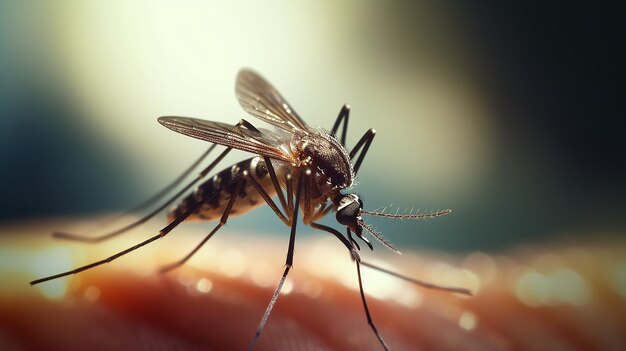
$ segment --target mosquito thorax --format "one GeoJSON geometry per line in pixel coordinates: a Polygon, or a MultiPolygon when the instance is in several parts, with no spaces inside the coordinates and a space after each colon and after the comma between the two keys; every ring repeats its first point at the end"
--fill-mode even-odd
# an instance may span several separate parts
{"type": "Polygon", "coordinates": [[[346,150],[334,137],[327,133],[323,132],[295,133],[292,142],[292,147],[296,151],[298,158],[308,165],[315,167],[328,181],[334,188],[344,189],[352,186],[354,181],[354,170],[348,154],[346,150]]]}

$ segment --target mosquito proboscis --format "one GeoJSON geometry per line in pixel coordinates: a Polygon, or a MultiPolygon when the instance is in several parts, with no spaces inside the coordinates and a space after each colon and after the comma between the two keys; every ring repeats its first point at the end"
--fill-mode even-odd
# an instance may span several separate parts
{"type": "MultiPolygon", "coordinates": [[[[291,229],[284,271],[276,287],[249,346],[250,351],[254,348],[277,300],[282,287],[293,265],[298,212],[302,213],[302,223],[331,234],[345,246],[356,266],[360,295],[368,323],[383,349],[389,349],[372,318],[363,289],[360,266],[365,266],[405,280],[422,287],[469,295],[470,291],[466,289],[436,285],[402,275],[362,260],[359,253],[360,247],[353,234],[373,251],[373,245],[363,234],[368,233],[390,250],[399,253],[398,249],[384,239],[363,220],[363,215],[377,216],[395,219],[416,219],[431,218],[450,214],[450,210],[413,214],[395,214],[364,210],[362,201],[358,195],[347,191],[353,187],[358,172],[376,134],[374,129],[368,129],[349,152],[345,149],[350,107],[346,104],[342,107],[330,132],[311,127],[304,122],[272,85],[254,71],[243,69],[237,76],[236,95],[243,109],[251,115],[273,126],[274,130],[260,129],[243,119],[235,125],[187,117],[167,116],[158,118],[159,123],[176,132],[212,143],[210,147],[191,167],[200,164],[218,144],[227,147],[195,179],[153,211],[138,220],[118,229],[95,237],[59,232],[53,233],[55,237],[90,242],[96,242],[114,237],[146,222],[164,209],[210,173],[233,148],[257,155],[237,163],[215,174],[182,200],[168,215],[169,224],[152,237],[109,257],[78,268],[32,281],[32,285],[84,271],[109,262],[165,236],[184,220],[219,221],[210,233],[185,257],[160,269],[165,272],[181,266],[189,259],[233,216],[242,214],[265,203],[291,229]],[[336,221],[345,227],[346,234],[317,222],[331,211],[335,213],[336,221]],[[341,125],[341,137],[336,136],[341,125]]],[[[156,202],[183,180],[191,168],[149,201],[156,202]]]]}

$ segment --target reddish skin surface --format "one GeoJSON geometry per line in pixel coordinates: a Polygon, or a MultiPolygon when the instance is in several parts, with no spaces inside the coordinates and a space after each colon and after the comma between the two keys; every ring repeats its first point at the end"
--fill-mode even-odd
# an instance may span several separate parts
{"type": "MultiPolygon", "coordinates": [[[[626,244],[621,240],[611,240],[608,245],[527,248],[495,262],[499,265],[497,277],[470,299],[458,295],[417,288],[424,298],[419,308],[409,308],[396,302],[368,297],[368,304],[377,327],[392,350],[626,350],[626,299],[617,293],[608,276],[616,264],[626,264],[626,244]],[[564,304],[553,306],[529,307],[512,295],[511,281],[521,269],[529,269],[545,254],[560,256],[559,266],[577,271],[591,286],[591,300],[579,307],[564,304]],[[477,318],[476,327],[469,331],[459,328],[459,315],[467,310],[477,318]],[[571,254],[585,250],[585,255],[571,254]]],[[[214,271],[201,271],[187,266],[179,269],[191,271],[194,281],[205,276],[213,285],[205,295],[178,282],[178,272],[161,275],[156,273],[141,277],[128,270],[110,269],[111,264],[70,277],[68,294],[60,301],[46,299],[36,287],[26,287],[28,282],[8,277],[0,291],[0,350],[246,350],[273,292],[273,287],[261,288],[246,279],[228,278],[214,271]],[[96,286],[101,294],[95,302],[85,298],[85,288],[96,286]]],[[[347,288],[333,280],[325,280],[314,275],[304,259],[297,262],[290,275],[295,290],[280,297],[257,344],[257,350],[382,350],[380,344],[367,324],[358,291],[347,288]],[[314,282],[323,288],[318,298],[312,298],[296,288],[314,282]]],[[[415,263],[409,254],[398,258],[403,271],[416,272],[418,279],[425,261],[415,263]]],[[[280,251],[253,245],[258,257],[281,265],[280,251]]],[[[154,250],[167,248],[171,243],[162,241],[154,250]]],[[[13,242],[3,247],[18,247],[13,242]]],[[[243,246],[241,242],[233,243],[233,247],[243,246]]],[[[369,282],[364,278],[366,292],[369,282]]]]}
{"type": "MultiPolygon", "coordinates": [[[[189,295],[185,287],[168,277],[135,278],[129,275],[96,274],[85,283],[100,287],[101,294],[98,302],[89,302],[79,297],[67,305],[39,298],[14,298],[0,302],[0,324],[11,341],[26,349],[76,349],[114,349],[121,347],[138,350],[169,349],[210,349],[245,350],[253,335],[261,316],[272,293],[272,289],[261,289],[239,281],[212,276],[213,288],[209,294],[189,295]]],[[[326,293],[316,300],[301,294],[281,295],[257,346],[257,350],[312,350],[321,349],[344,350],[348,349],[379,350],[380,346],[366,323],[358,293],[339,286],[325,287],[333,293],[326,293]]],[[[416,333],[421,318],[395,304],[389,306],[371,298],[369,303],[377,322],[391,346],[396,345],[402,349],[421,340],[416,333]],[[408,335],[399,343],[392,340],[400,335],[408,335]]]]}
{"type": "MultiPolygon", "coordinates": [[[[0,302],[0,350],[35,350],[246,350],[257,325],[273,290],[261,289],[250,283],[222,277],[213,273],[200,273],[210,278],[213,284],[209,294],[189,294],[186,287],[176,281],[175,275],[140,277],[125,272],[99,270],[83,276],[81,286],[97,286],[102,294],[95,303],[82,298],[84,292],[81,287],[61,302],[49,301],[37,294],[4,298],[0,302]]],[[[543,350],[593,350],[620,349],[626,341],[623,331],[626,324],[624,301],[599,284],[593,287],[613,309],[611,313],[598,312],[606,309],[594,304],[584,308],[564,307],[529,308],[501,289],[487,289],[470,299],[424,290],[424,303],[417,309],[409,309],[398,304],[369,298],[369,304],[376,324],[392,350],[543,350]],[[472,311],[479,320],[478,327],[470,332],[460,329],[454,319],[447,318],[441,312],[452,307],[472,311]],[[595,323],[597,328],[586,328],[595,323]]],[[[367,325],[358,293],[328,281],[322,281],[325,289],[316,300],[297,292],[281,296],[257,345],[257,350],[381,350],[380,345],[367,325]]]]}

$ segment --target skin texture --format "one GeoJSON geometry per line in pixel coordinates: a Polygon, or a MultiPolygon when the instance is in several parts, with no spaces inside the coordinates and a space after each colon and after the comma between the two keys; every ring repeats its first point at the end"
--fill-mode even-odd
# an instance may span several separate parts
{"type": "MultiPolygon", "coordinates": [[[[26,264],[4,262],[7,284],[0,291],[0,349],[5,350],[201,350],[246,350],[282,270],[286,240],[262,238],[258,241],[231,235],[210,243],[205,257],[201,254],[187,265],[165,275],[156,274],[156,268],[183,256],[198,240],[197,236],[159,241],[156,247],[96,269],[67,278],[62,296],[50,296],[42,286],[29,287],[27,282],[42,275],[28,271],[28,265],[52,264],[55,259],[38,256],[51,245],[69,247],[85,257],[71,265],[87,263],[115,251],[111,246],[101,248],[56,240],[41,235],[22,237],[3,241],[3,246],[26,257],[26,264]],[[244,269],[240,267],[241,256],[245,259],[244,269]]],[[[421,252],[392,256],[378,246],[369,258],[381,257],[396,270],[417,277],[470,288],[477,293],[471,298],[416,287],[362,268],[369,307],[378,328],[392,350],[621,350],[626,343],[626,308],[623,288],[626,247],[621,239],[605,238],[602,243],[554,244],[520,248],[496,255],[479,253],[455,256],[421,252]],[[375,291],[384,291],[384,285],[394,285],[383,299],[375,291]]],[[[294,269],[257,345],[257,350],[382,350],[367,323],[356,285],[356,270],[337,240],[314,238],[297,241],[294,269]]],[[[41,226],[28,226],[4,231],[19,232],[41,232],[41,226]]]]}

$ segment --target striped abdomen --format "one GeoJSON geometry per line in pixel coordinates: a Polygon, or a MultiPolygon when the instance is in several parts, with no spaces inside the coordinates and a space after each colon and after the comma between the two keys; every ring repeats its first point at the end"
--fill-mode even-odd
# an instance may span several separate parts
{"type": "Polygon", "coordinates": [[[222,215],[233,193],[240,185],[236,180],[239,176],[240,182],[244,182],[230,213],[230,218],[247,212],[259,206],[264,205],[265,201],[250,182],[240,175],[246,170],[263,188],[271,198],[276,193],[263,158],[257,156],[240,162],[216,174],[210,179],[198,186],[194,193],[189,195],[177,206],[169,212],[168,217],[170,221],[180,216],[190,209],[202,202],[201,207],[188,217],[188,220],[218,220],[222,215]]]}

